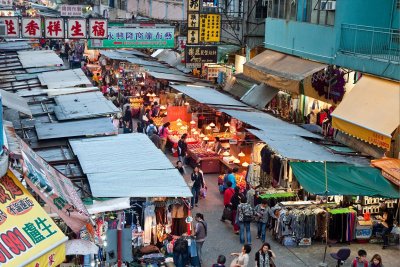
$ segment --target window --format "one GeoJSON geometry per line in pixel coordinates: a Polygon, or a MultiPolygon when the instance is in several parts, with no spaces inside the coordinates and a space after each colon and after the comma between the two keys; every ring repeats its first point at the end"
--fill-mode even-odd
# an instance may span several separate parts
{"type": "Polygon", "coordinates": [[[268,3],[267,4],[267,17],[277,18],[289,20],[296,20],[297,10],[297,1],[295,0],[263,0],[268,3]]]}
{"type": "Polygon", "coordinates": [[[243,13],[243,0],[220,0],[219,3],[219,9],[221,14],[223,14],[228,17],[241,17],[243,13]]]}
{"type": "Polygon", "coordinates": [[[272,1],[270,0],[258,0],[256,3],[256,18],[266,18],[267,16],[268,9],[272,7],[272,1]]]}

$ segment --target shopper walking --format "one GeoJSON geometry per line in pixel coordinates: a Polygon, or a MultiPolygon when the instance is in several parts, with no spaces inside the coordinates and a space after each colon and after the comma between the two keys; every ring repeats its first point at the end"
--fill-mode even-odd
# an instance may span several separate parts
{"type": "Polygon", "coordinates": [[[202,248],[204,243],[207,236],[207,224],[204,220],[204,215],[200,213],[197,213],[195,216],[196,223],[195,228],[195,236],[197,252],[197,255],[199,259],[200,263],[202,263],[202,248]]]}
{"type": "Polygon", "coordinates": [[[251,251],[251,246],[247,244],[242,247],[242,251],[239,253],[231,253],[231,256],[236,256],[236,258],[231,262],[230,267],[247,267],[249,264],[249,254],[251,251]]]}
{"type": "Polygon", "coordinates": [[[166,144],[167,142],[167,138],[170,133],[169,129],[170,123],[171,122],[167,122],[162,125],[162,126],[159,130],[159,135],[161,139],[161,149],[164,153],[165,151],[166,144]]]}
{"type": "Polygon", "coordinates": [[[155,130],[153,130],[153,132],[151,136],[150,135],[150,139],[157,148],[160,149],[161,147],[161,140],[159,136],[157,134],[155,130]]]}
{"type": "Polygon", "coordinates": [[[239,204],[237,209],[239,225],[240,229],[240,243],[243,244],[245,243],[245,231],[246,233],[247,244],[251,244],[251,236],[250,225],[252,221],[254,216],[254,212],[251,206],[247,202],[247,198],[243,197],[240,204],[239,204]]]}
{"type": "Polygon", "coordinates": [[[224,184],[223,186],[225,191],[227,187],[227,183],[229,180],[232,184],[232,188],[236,188],[236,180],[235,175],[234,175],[232,170],[230,169],[229,168],[227,175],[225,175],[224,180],[224,184]]]}
{"type": "Polygon", "coordinates": [[[185,166],[186,162],[187,146],[186,140],[187,136],[187,134],[183,134],[178,142],[177,152],[178,154],[178,158],[185,166]]]}
{"type": "MultiPolygon", "coordinates": [[[[228,209],[232,210],[231,205],[231,201],[232,197],[235,193],[235,191],[232,187],[232,184],[229,180],[227,183],[227,188],[224,192],[224,210],[227,209],[228,209]]],[[[231,218],[226,218],[223,213],[221,220],[221,221],[225,222],[225,219],[233,219],[230,217],[231,218]]]]}
{"type": "Polygon", "coordinates": [[[193,195],[191,203],[191,208],[193,208],[193,206],[198,206],[198,202],[201,188],[204,188],[204,185],[203,178],[200,172],[199,173],[199,168],[196,166],[194,169],[192,174],[191,175],[191,180],[193,184],[192,187],[192,193],[193,195]]]}
{"type": "Polygon", "coordinates": [[[262,247],[256,252],[255,257],[256,267],[270,267],[275,266],[273,259],[276,257],[274,252],[271,249],[271,247],[269,243],[263,243],[262,247]]]}
{"type": "Polygon", "coordinates": [[[225,267],[226,257],[223,255],[219,255],[217,261],[217,263],[212,265],[212,267],[225,267]]]}
{"type": "Polygon", "coordinates": [[[232,210],[232,217],[231,222],[233,226],[233,229],[235,234],[239,234],[239,230],[240,228],[237,219],[237,210],[238,206],[241,202],[241,198],[242,199],[245,197],[240,193],[240,189],[237,187],[233,189],[235,192],[231,199],[230,203],[232,210]]]}
{"type": "Polygon", "coordinates": [[[372,258],[369,264],[369,267],[383,267],[384,265],[382,263],[382,258],[379,254],[375,254],[372,258]]]}
{"type": "Polygon", "coordinates": [[[149,136],[150,138],[154,131],[157,135],[158,131],[157,128],[154,124],[154,122],[151,118],[149,121],[149,125],[147,126],[145,131],[148,136],[149,136]]]}
{"type": "Polygon", "coordinates": [[[257,239],[261,238],[262,242],[264,243],[266,239],[266,229],[269,218],[270,209],[267,203],[267,199],[263,199],[260,204],[257,205],[254,210],[255,216],[255,218],[257,222],[257,239]]]}

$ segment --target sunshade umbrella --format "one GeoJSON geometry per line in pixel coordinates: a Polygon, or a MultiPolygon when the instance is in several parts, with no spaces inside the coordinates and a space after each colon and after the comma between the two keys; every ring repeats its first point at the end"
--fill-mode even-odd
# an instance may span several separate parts
{"type": "Polygon", "coordinates": [[[68,240],[66,243],[66,255],[82,255],[97,254],[98,252],[98,247],[93,243],[89,241],[81,239],[75,239],[73,240],[68,240]]]}

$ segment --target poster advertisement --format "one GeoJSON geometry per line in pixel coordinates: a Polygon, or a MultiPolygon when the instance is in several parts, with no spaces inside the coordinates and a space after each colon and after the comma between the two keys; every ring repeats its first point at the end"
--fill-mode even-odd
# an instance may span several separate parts
{"type": "Polygon", "coordinates": [[[0,266],[34,266],[39,267],[56,266],[62,263],[65,258],[65,247],[64,242],[68,239],[49,216],[16,177],[12,171],[8,170],[7,174],[0,178],[0,266]]]}

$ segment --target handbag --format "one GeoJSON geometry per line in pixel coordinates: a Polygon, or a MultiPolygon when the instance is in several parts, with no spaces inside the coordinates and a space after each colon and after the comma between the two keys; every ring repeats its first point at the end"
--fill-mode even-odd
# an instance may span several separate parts
{"type": "Polygon", "coordinates": [[[237,267],[235,266],[239,264],[239,258],[237,257],[231,262],[230,267],[237,267]]]}
{"type": "Polygon", "coordinates": [[[187,183],[190,188],[192,188],[194,184],[194,181],[191,181],[191,180],[187,183]]]}
{"type": "Polygon", "coordinates": [[[226,206],[223,211],[223,213],[222,217],[225,221],[226,218],[226,220],[230,220],[231,222],[232,218],[232,211],[231,207],[227,206],[226,206]]]}
{"type": "Polygon", "coordinates": [[[276,266],[272,258],[269,259],[270,263],[270,267],[276,267],[276,266]]]}

